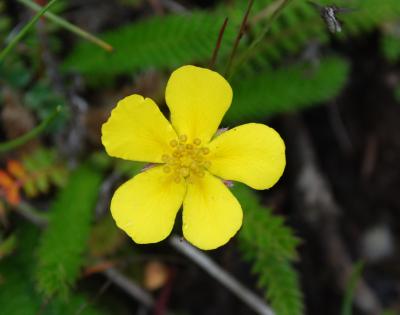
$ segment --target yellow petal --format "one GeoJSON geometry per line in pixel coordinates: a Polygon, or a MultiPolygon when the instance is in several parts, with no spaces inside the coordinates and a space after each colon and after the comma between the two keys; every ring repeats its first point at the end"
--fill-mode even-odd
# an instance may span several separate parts
{"type": "Polygon", "coordinates": [[[159,163],[163,154],[170,152],[169,141],[177,137],[175,132],[170,124],[160,111],[156,104],[151,99],[143,97],[139,95],[131,95],[121,100],[113,110],[109,119],[102,127],[102,142],[105,147],[108,154],[112,156],[130,160],[159,163]]]}
{"type": "Polygon", "coordinates": [[[226,180],[240,181],[255,189],[266,189],[272,187],[279,179],[283,173],[286,164],[285,153],[285,145],[281,137],[274,129],[262,124],[251,123],[236,127],[223,133],[211,142],[209,146],[210,152],[209,160],[211,161],[210,172],[226,180]]]}
{"type": "Polygon", "coordinates": [[[175,129],[179,135],[186,134],[190,140],[198,138],[205,142],[209,141],[216,131],[225,113],[228,109],[231,103],[232,97],[232,90],[228,82],[219,73],[206,69],[188,65],[175,70],[172,74],[168,82],[166,89],[166,101],[171,113],[171,121],[175,129]]]}
{"type": "Polygon", "coordinates": [[[173,227],[176,215],[182,203],[186,188],[185,182],[175,183],[170,176],[163,172],[162,167],[158,166],[139,174],[119,187],[116,191],[111,202],[111,213],[118,227],[125,231],[136,243],[153,243],[158,242],[166,238],[170,233],[173,227]]]}
{"type": "Polygon", "coordinates": [[[206,172],[205,176],[201,178],[196,178],[193,183],[188,183],[187,193],[184,200],[183,211],[183,233],[185,238],[194,245],[204,250],[214,249],[227,243],[236,233],[240,229],[242,222],[242,210],[240,204],[223,182],[210,174],[206,172]]]}

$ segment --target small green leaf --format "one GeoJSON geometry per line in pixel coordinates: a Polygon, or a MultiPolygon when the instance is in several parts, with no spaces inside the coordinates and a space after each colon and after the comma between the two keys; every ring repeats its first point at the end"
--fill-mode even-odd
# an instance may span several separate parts
{"type": "Polygon", "coordinates": [[[15,248],[17,243],[17,239],[15,235],[13,234],[6,239],[2,241],[0,241],[0,260],[5,257],[7,256],[14,251],[15,248]]]}

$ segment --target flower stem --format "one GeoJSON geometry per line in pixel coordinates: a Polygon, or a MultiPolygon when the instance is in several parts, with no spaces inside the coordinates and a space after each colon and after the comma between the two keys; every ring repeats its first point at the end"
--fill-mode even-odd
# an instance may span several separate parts
{"type": "Polygon", "coordinates": [[[239,43],[241,39],[244,34],[246,27],[248,18],[252,7],[254,2],[254,0],[249,0],[246,12],[242,20],[242,22],[239,31],[235,40],[234,45],[231,52],[225,72],[227,77],[229,76],[229,73],[231,69],[233,62],[239,43]]]}
{"type": "Polygon", "coordinates": [[[228,22],[228,18],[226,17],[220,30],[216,45],[214,49],[212,57],[209,65],[209,69],[213,70],[213,69],[215,65],[218,54],[222,41],[223,36],[228,22]]]}
{"type": "Polygon", "coordinates": [[[204,270],[221,283],[258,314],[263,315],[275,315],[275,313],[263,300],[241,284],[241,283],[219,266],[205,254],[177,236],[173,235],[169,240],[170,245],[183,254],[192,260],[204,270]]]}

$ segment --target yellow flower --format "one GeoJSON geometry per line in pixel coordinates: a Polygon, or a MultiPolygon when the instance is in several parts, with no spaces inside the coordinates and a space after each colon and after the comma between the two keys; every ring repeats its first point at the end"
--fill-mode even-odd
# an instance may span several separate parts
{"type": "Polygon", "coordinates": [[[240,229],[242,222],[242,210],[240,204],[223,182],[224,179],[242,182],[255,189],[267,189],[274,185],[282,175],[285,165],[285,145],[278,133],[266,125],[253,123],[245,124],[215,136],[218,127],[232,100],[232,90],[228,82],[219,74],[211,70],[188,65],[180,68],[173,72],[166,87],[166,101],[171,114],[171,124],[163,115],[153,100],[137,95],[131,95],[121,100],[102,127],[102,142],[109,155],[129,160],[149,162],[157,165],[132,178],[117,189],[111,201],[111,212],[116,224],[130,236],[136,243],[154,243],[165,239],[172,230],[177,212],[183,203],[183,235],[192,244],[202,249],[213,249],[223,245],[240,229]]]}

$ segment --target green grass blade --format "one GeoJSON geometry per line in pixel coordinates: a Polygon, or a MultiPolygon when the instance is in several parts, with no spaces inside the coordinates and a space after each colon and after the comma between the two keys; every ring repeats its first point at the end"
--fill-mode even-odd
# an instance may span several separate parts
{"type": "MultiPolygon", "coordinates": [[[[43,15],[51,21],[60,26],[81,37],[97,45],[105,50],[109,52],[113,51],[113,47],[104,41],[74,25],[62,18],[50,12],[45,12],[43,15]]],[[[35,11],[38,12],[43,8],[30,0],[17,0],[21,3],[25,5],[35,11]]]]}
{"type": "Polygon", "coordinates": [[[361,260],[360,262],[356,263],[353,269],[345,294],[343,304],[342,303],[341,315],[352,315],[352,310],[354,294],[356,287],[357,289],[358,282],[360,279],[364,268],[364,264],[361,260]]]}
{"type": "Polygon", "coordinates": [[[36,14],[23,28],[10,42],[3,50],[0,54],[0,63],[2,62],[7,55],[16,45],[26,34],[30,29],[37,21],[57,0],[52,0],[36,14]]]}

